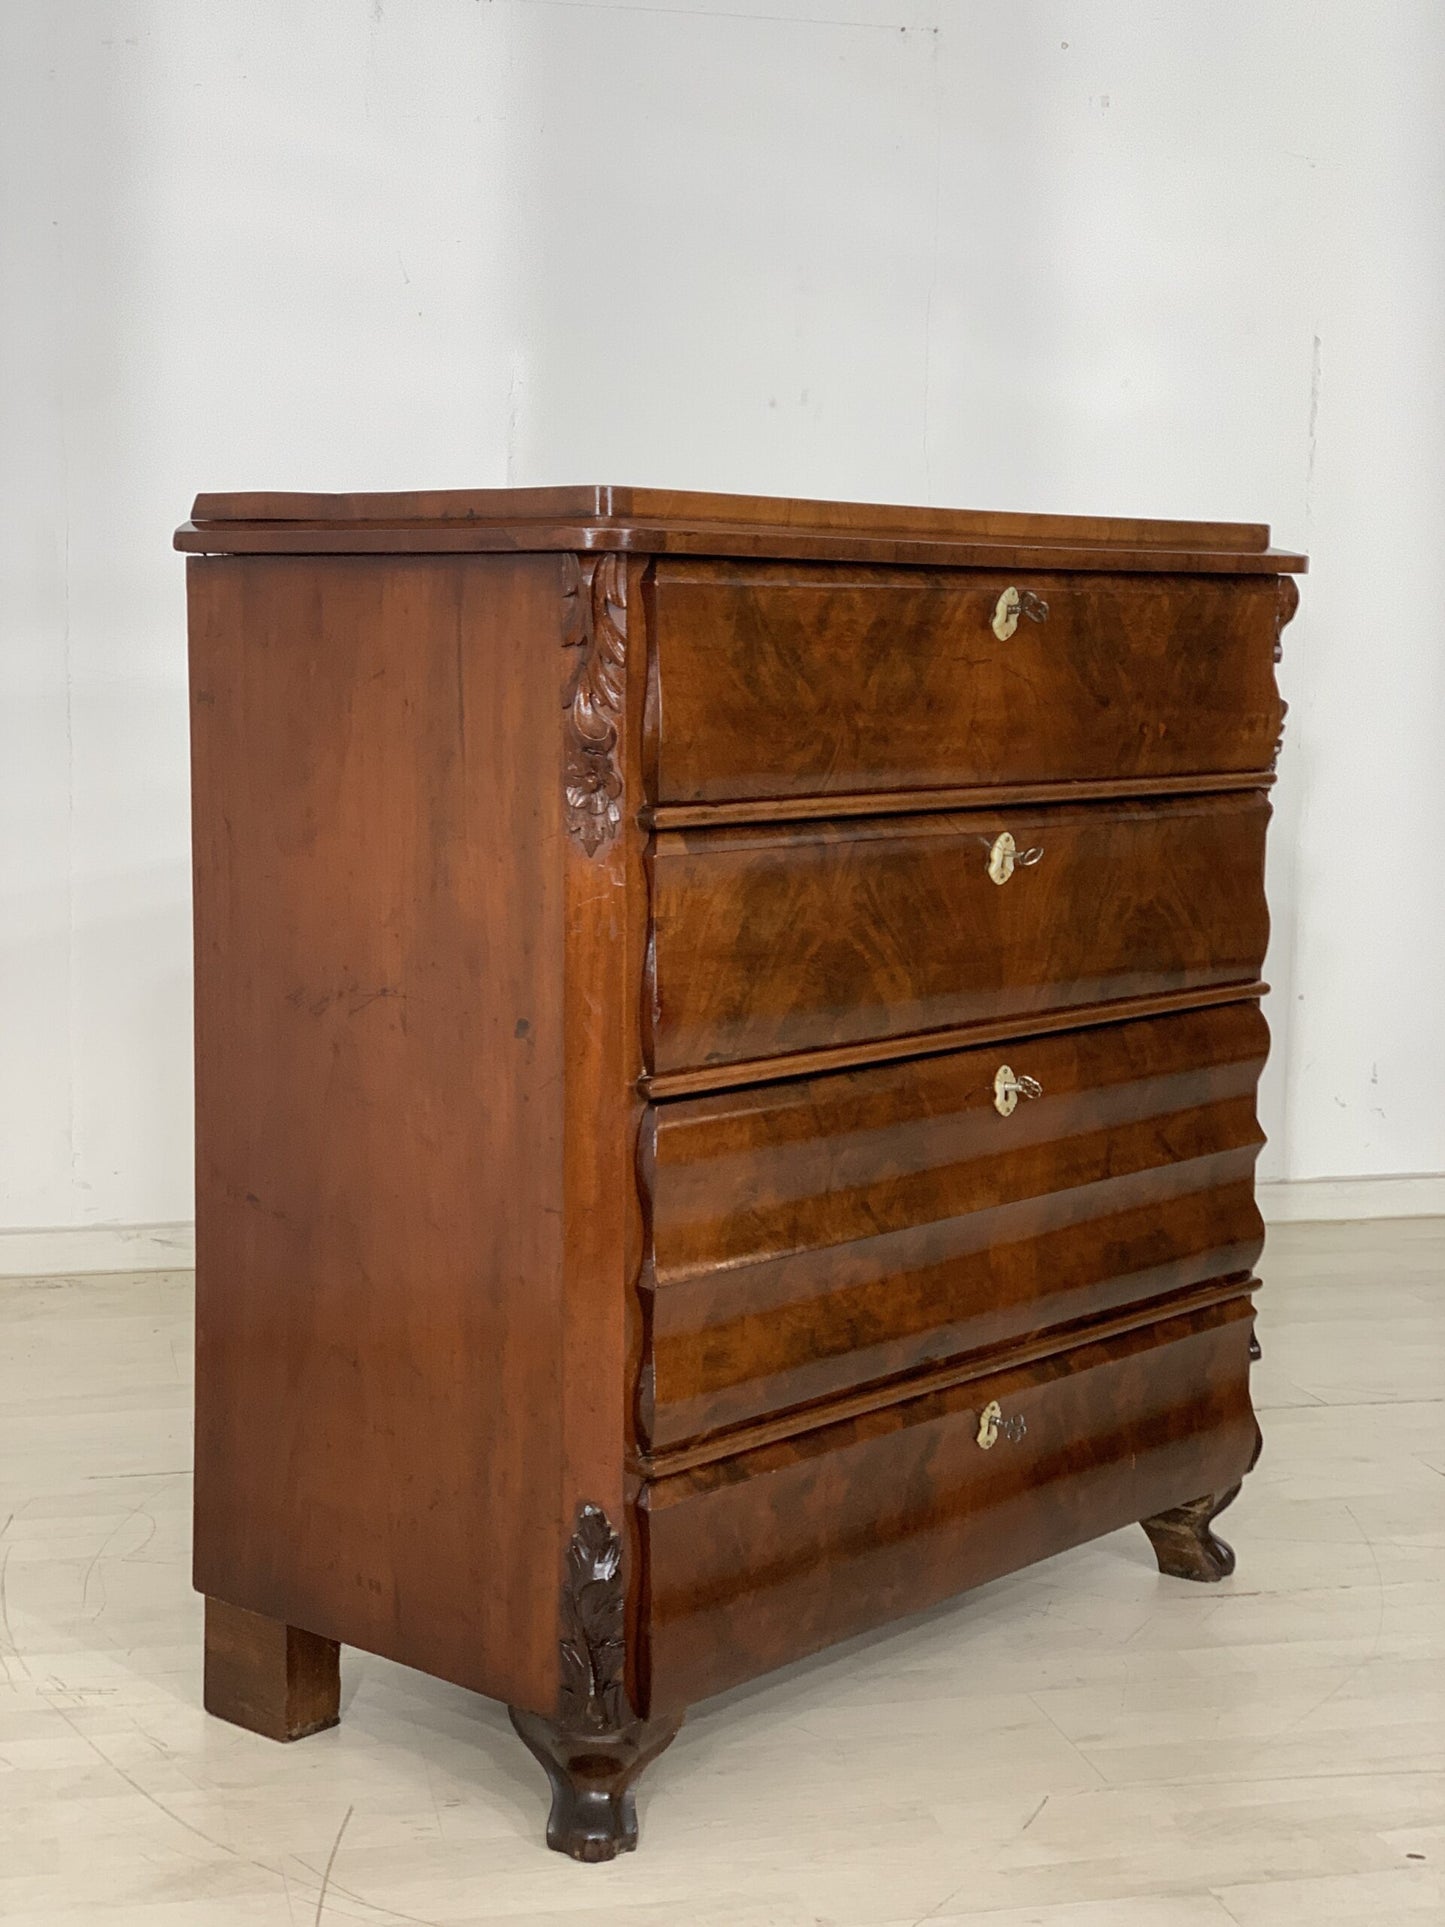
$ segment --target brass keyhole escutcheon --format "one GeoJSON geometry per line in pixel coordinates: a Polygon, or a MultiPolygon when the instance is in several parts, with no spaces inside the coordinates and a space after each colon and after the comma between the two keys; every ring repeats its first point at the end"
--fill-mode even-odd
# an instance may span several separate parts
{"type": "Polygon", "coordinates": [[[1006,641],[1014,634],[1021,615],[1034,622],[1047,621],[1050,607],[1045,600],[1029,590],[1021,590],[1011,585],[1001,593],[995,605],[991,625],[994,635],[1001,641],[1006,641]]]}
{"type": "Polygon", "coordinates": [[[1006,1064],[999,1067],[994,1080],[994,1105],[999,1115],[1006,1118],[1012,1115],[1020,1097],[1031,1100],[1042,1095],[1042,1086],[1037,1080],[1029,1076],[1016,1076],[1011,1067],[1006,1064]]]}
{"type": "Polygon", "coordinates": [[[988,875],[995,884],[1000,886],[1008,882],[1016,868],[1033,866],[1039,862],[1043,853],[1041,846],[1035,846],[1020,852],[1011,833],[1004,831],[994,841],[990,849],[988,864],[988,875]]]}
{"type": "Polygon", "coordinates": [[[998,1401],[992,1400],[982,1409],[976,1441],[981,1449],[990,1451],[1001,1435],[1010,1442],[1016,1442],[1026,1435],[1026,1422],[1022,1414],[1015,1414],[1005,1419],[998,1401]]]}

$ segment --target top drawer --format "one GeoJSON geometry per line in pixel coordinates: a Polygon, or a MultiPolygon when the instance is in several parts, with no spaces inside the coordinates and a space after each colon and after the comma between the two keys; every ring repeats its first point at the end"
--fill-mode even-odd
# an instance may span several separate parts
{"type": "Polygon", "coordinates": [[[968,572],[665,560],[656,563],[652,611],[657,673],[650,732],[656,800],[662,805],[1022,783],[1028,784],[1266,770],[1273,761],[1283,713],[1272,670],[1278,627],[1278,578],[968,572]],[[994,632],[999,599],[1012,587],[1023,604],[1007,637],[994,632]]]}

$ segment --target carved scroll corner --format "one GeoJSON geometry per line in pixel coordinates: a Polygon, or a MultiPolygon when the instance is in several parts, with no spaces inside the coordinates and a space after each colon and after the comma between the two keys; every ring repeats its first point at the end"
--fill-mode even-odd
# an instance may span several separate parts
{"type": "MultiPolygon", "coordinates": [[[[1298,609],[1300,597],[1298,585],[1294,575],[1282,574],[1277,578],[1276,631],[1273,647],[1273,661],[1278,666],[1283,660],[1283,630],[1293,619],[1298,609]]],[[[1276,768],[1284,747],[1285,735],[1285,721],[1288,714],[1288,705],[1281,699],[1279,703],[1279,727],[1270,762],[1270,769],[1276,768]]]]}
{"type": "Polygon", "coordinates": [[[625,683],[627,635],[627,562],[622,554],[579,556],[569,553],[563,557],[562,646],[583,651],[563,697],[566,716],[564,797],[567,829],[591,856],[616,834],[621,822],[622,779],[619,756],[625,683]]]}
{"type": "Polygon", "coordinates": [[[1294,576],[1285,574],[1277,578],[1277,590],[1276,635],[1274,649],[1274,661],[1279,664],[1283,655],[1283,631],[1295,617],[1299,606],[1300,596],[1298,584],[1294,576]]]}
{"type": "Polygon", "coordinates": [[[562,1725],[574,1733],[610,1734],[620,1732],[634,1720],[625,1682],[625,1624],[626,1596],[622,1541],[602,1508],[587,1502],[580,1506],[566,1554],[562,1596],[558,1717],[562,1725]]]}

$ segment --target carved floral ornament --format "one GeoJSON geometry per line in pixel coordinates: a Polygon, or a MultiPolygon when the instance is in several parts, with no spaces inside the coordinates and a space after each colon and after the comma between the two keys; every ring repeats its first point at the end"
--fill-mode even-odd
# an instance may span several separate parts
{"type": "Polygon", "coordinates": [[[567,827],[590,855],[615,835],[621,819],[622,780],[618,755],[626,660],[627,568],[625,556],[613,554],[588,557],[564,555],[563,644],[584,652],[566,691],[565,794],[567,827]]]}

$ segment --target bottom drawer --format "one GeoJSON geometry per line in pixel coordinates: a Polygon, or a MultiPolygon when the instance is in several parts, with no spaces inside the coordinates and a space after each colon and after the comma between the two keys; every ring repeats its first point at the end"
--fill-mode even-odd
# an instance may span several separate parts
{"type": "Polygon", "coordinates": [[[1124,1525],[1237,1483],[1251,1464],[1258,1436],[1247,1384],[1253,1304],[1244,1296],[722,1459],[645,1485],[635,1512],[644,1604],[638,1687],[653,1713],[682,1707],[830,1644],[1124,1525]],[[990,1449],[979,1446],[981,1413],[996,1400],[1005,1421],[990,1449]]]}

